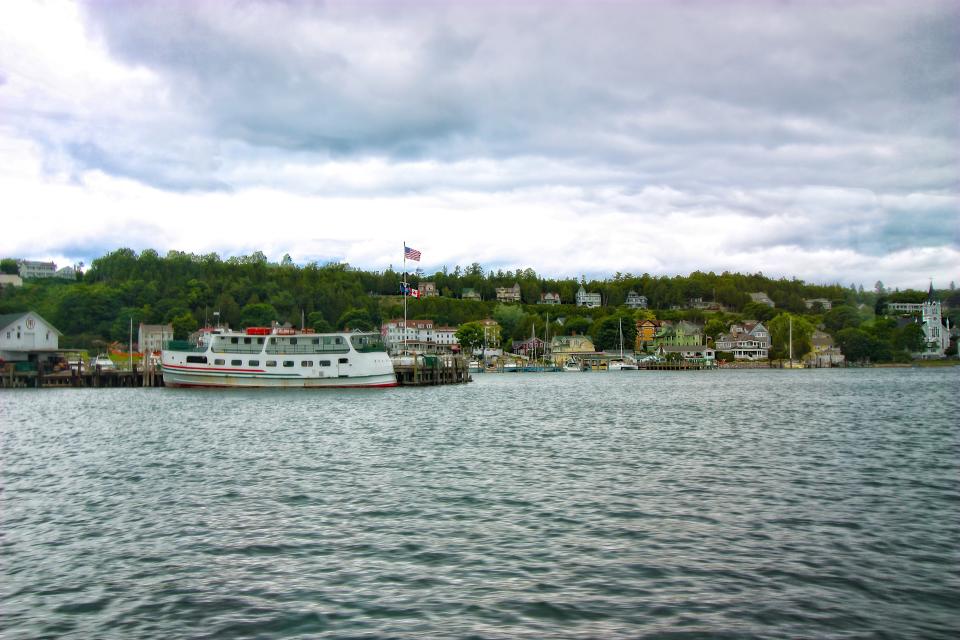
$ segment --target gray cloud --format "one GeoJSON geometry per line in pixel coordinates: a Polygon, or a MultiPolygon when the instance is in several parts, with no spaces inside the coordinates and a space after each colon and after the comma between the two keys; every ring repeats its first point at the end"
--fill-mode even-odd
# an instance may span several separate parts
{"type": "Polygon", "coordinates": [[[327,2],[323,3],[195,2],[136,3],[117,0],[82,5],[87,34],[100,40],[113,59],[152,78],[146,89],[117,110],[71,110],[69,100],[52,107],[26,102],[0,104],[6,122],[43,145],[55,173],[69,160],[78,175],[91,168],[167,191],[205,192],[271,188],[284,193],[354,199],[422,195],[455,203],[473,197],[520,201],[557,188],[572,195],[566,205],[585,225],[613,214],[623,224],[657,228],[669,215],[702,221],[697,232],[722,236],[732,224],[740,228],[717,253],[717,262],[769,248],[849,249],[868,257],[919,247],[960,247],[960,5],[950,1],[810,3],[778,2],[327,2]]]}

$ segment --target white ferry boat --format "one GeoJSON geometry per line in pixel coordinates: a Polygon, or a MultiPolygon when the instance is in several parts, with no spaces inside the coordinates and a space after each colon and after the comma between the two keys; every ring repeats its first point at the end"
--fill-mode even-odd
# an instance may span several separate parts
{"type": "Polygon", "coordinates": [[[360,387],[392,387],[397,385],[392,362],[385,349],[380,335],[376,333],[328,333],[320,334],[283,328],[253,327],[242,331],[214,330],[202,336],[198,344],[182,341],[170,341],[160,355],[165,386],[180,387],[295,387],[311,388],[360,387]]]}

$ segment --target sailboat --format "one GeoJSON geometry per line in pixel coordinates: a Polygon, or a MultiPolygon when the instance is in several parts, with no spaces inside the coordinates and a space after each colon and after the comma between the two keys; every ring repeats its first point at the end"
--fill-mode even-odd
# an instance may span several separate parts
{"type": "Polygon", "coordinates": [[[625,360],[623,348],[622,318],[618,318],[619,341],[620,347],[620,354],[619,359],[611,360],[608,364],[608,370],[612,371],[633,370],[637,370],[638,366],[634,363],[630,363],[625,360]]]}

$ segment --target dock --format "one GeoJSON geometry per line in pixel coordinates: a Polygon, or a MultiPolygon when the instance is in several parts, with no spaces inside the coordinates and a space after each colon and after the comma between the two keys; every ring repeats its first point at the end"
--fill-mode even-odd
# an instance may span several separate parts
{"type": "Polygon", "coordinates": [[[467,363],[462,356],[444,355],[424,355],[395,360],[394,369],[397,380],[399,386],[430,386],[467,383],[472,380],[469,372],[467,363]]]}
{"type": "Polygon", "coordinates": [[[75,368],[58,371],[45,371],[42,365],[33,370],[18,370],[9,364],[0,374],[0,388],[57,388],[66,387],[89,388],[154,387],[163,386],[162,374],[158,367],[142,367],[134,364],[133,370],[92,368],[79,370],[75,368]]]}

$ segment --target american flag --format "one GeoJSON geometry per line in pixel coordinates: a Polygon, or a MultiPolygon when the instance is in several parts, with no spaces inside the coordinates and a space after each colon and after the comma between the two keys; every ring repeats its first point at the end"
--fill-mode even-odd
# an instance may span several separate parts
{"type": "Polygon", "coordinates": [[[421,256],[421,252],[412,248],[405,246],[404,248],[405,252],[405,258],[416,261],[420,261],[421,256]]]}

